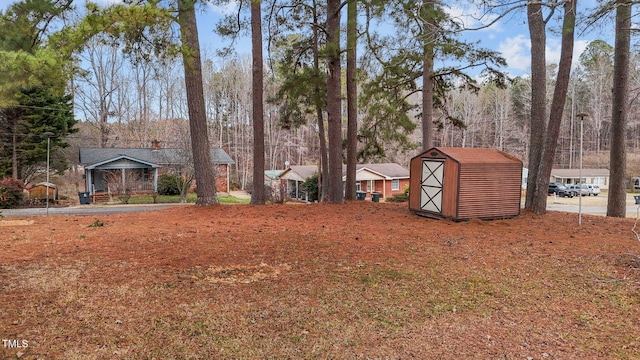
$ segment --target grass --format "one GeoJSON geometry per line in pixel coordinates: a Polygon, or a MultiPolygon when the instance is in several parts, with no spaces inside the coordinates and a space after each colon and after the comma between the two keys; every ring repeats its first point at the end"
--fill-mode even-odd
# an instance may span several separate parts
{"type": "MultiPolygon", "coordinates": [[[[180,203],[180,195],[158,195],[155,200],[155,203],[152,196],[136,196],[129,199],[129,204],[152,204],[154,203],[163,204],[180,203]]],[[[251,201],[248,199],[244,199],[238,198],[230,195],[226,195],[218,194],[218,200],[223,204],[247,204],[251,201]]],[[[191,193],[187,195],[186,203],[195,203],[197,198],[197,194],[191,193]]]]}

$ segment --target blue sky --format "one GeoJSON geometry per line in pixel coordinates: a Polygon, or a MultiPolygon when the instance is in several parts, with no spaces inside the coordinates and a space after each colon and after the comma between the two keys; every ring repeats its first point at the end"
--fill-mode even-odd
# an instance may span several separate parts
{"type": "MultiPolygon", "coordinates": [[[[530,45],[528,29],[526,22],[524,10],[520,10],[484,29],[466,33],[469,40],[480,41],[480,46],[490,49],[499,51],[507,61],[508,67],[506,71],[515,76],[529,73],[530,65],[530,45]]],[[[218,48],[227,43],[220,44],[220,39],[213,34],[213,26],[222,15],[236,11],[236,6],[233,2],[225,7],[215,7],[211,5],[206,5],[205,12],[198,15],[199,30],[203,52],[211,54],[218,48]]],[[[448,9],[450,15],[470,28],[477,28],[495,19],[495,15],[483,16],[480,9],[457,5],[448,9]]],[[[546,55],[548,62],[558,63],[560,51],[560,39],[548,34],[546,55]]],[[[593,32],[585,36],[578,36],[575,41],[574,61],[595,36],[593,32]]],[[[596,4],[595,0],[581,0],[579,4],[578,14],[584,13],[596,4]]],[[[246,39],[239,43],[238,52],[246,54],[250,53],[250,42],[246,39]]],[[[106,5],[121,2],[121,0],[94,0],[102,5],[106,5]]],[[[14,0],[0,0],[0,10],[4,10],[14,0]]],[[[611,39],[612,30],[604,34],[604,40],[611,39]]],[[[609,24],[609,28],[613,29],[613,24],[609,24]]]]}

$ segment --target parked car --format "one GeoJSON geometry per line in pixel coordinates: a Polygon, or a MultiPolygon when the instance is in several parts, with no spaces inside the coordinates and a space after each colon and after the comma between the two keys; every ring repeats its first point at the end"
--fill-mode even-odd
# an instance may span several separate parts
{"type": "Polygon", "coordinates": [[[556,196],[563,197],[570,197],[570,198],[574,197],[577,193],[573,190],[567,187],[562,183],[556,182],[553,182],[549,183],[548,194],[550,195],[552,194],[556,194],[556,196]]]}
{"type": "Polygon", "coordinates": [[[575,185],[570,185],[569,188],[570,189],[577,195],[584,196],[588,196],[590,195],[590,191],[586,184],[573,184],[575,185]]]}
{"type": "Polygon", "coordinates": [[[589,190],[589,196],[594,195],[592,196],[597,196],[601,191],[599,187],[599,185],[591,184],[586,184],[586,185],[589,190]]]}

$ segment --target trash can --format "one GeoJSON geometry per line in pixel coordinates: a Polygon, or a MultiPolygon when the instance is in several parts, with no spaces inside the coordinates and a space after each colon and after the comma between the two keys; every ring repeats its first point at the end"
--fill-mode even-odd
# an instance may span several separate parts
{"type": "Polygon", "coordinates": [[[371,194],[372,201],[375,202],[379,202],[379,201],[381,194],[379,193],[375,193],[375,192],[371,194]]]}
{"type": "Polygon", "coordinates": [[[362,191],[356,191],[356,199],[359,200],[365,200],[366,196],[366,192],[362,191]]]}
{"type": "Polygon", "coordinates": [[[89,204],[89,193],[87,192],[79,192],[78,194],[79,198],[79,202],[81,205],[88,204],[89,204]]]}
{"type": "Polygon", "coordinates": [[[640,196],[636,196],[638,195],[634,196],[635,202],[635,204],[640,204],[640,196]]]}

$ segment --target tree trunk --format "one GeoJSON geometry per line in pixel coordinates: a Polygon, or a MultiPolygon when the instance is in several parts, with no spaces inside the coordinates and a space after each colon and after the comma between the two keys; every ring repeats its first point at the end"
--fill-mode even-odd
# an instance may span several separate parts
{"type": "Polygon", "coordinates": [[[341,104],[341,74],[340,51],[340,0],[327,0],[327,24],[326,28],[328,41],[327,46],[327,61],[328,65],[327,86],[327,105],[328,127],[329,167],[329,187],[328,191],[329,199],[329,203],[338,204],[344,203],[342,175],[342,127],[341,104]]]}
{"type": "Polygon", "coordinates": [[[183,60],[191,139],[196,183],[197,205],[213,205],[218,203],[215,179],[215,173],[211,159],[205,105],[203,91],[202,74],[200,53],[195,11],[195,0],[178,0],[178,17],[181,33],[183,60]]]}
{"type": "Polygon", "coordinates": [[[538,178],[538,171],[542,153],[544,132],[546,125],[546,58],[545,54],[546,38],[546,30],[540,3],[532,2],[527,5],[527,14],[531,43],[531,99],[529,153],[528,162],[528,174],[525,207],[530,209],[534,199],[534,195],[538,178]]]}
{"type": "Polygon", "coordinates": [[[252,0],[251,5],[252,52],[253,65],[252,72],[252,89],[253,97],[252,101],[253,129],[253,146],[254,152],[253,156],[254,160],[253,167],[253,190],[251,196],[251,204],[265,204],[265,198],[264,174],[265,166],[263,100],[263,64],[262,41],[261,16],[261,0],[252,0]]]}
{"type": "Polygon", "coordinates": [[[357,43],[357,0],[348,0],[347,30],[347,65],[346,76],[347,98],[347,157],[345,196],[346,200],[355,200],[356,184],[357,145],[357,98],[356,75],[356,63],[357,55],[356,51],[357,43]]]}
{"type": "Polygon", "coordinates": [[[565,1],[564,8],[564,16],[562,34],[561,53],[556,82],[550,110],[549,122],[544,139],[544,144],[535,187],[533,200],[531,204],[531,210],[538,214],[545,214],[548,194],[548,186],[558,141],[560,127],[562,120],[569,84],[573,53],[575,24],[577,0],[565,1]]]}
{"type": "Polygon", "coordinates": [[[423,18],[425,22],[424,32],[425,31],[423,62],[423,73],[422,78],[423,82],[422,101],[422,142],[423,152],[433,147],[433,107],[434,85],[433,73],[434,67],[435,28],[433,12],[435,11],[434,1],[426,1],[422,8],[423,18]]]}
{"type": "Polygon", "coordinates": [[[19,179],[20,174],[18,172],[18,143],[17,139],[18,129],[17,123],[18,125],[18,121],[16,118],[15,121],[13,125],[12,144],[12,178],[15,179],[19,179]]]}
{"type": "MultiPolygon", "coordinates": [[[[320,154],[319,159],[320,163],[319,178],[318,184],[319,188],[320,201],[326,201],[328,197],[329,181],[328,152],[327,148],[326,133],[324,123],[323,108],[319,99],[321,93],[320,89],[317,85],[314,89],[316,103],[315,103],[318,125],[318,131],[320,154]]],[[[313,48],[314,64],[315,70],[319,72],[319,43],[318,26],[313,27],[314,50],[313,48]]],[[[314,0],[313,12],[314,20],[313,24],[318,24],[317,8],[317,4],[314,0]]]]}
{"type": "Polygon", "coordinates": [[[614,58],[614,75],[612,107],[612,128],[610,158],[610,178],[607,209],[607,217],[626,217],[626,148],[625,144],[628,113],[628,75],[630,55],[631,9],[633,4],[628,0],[618,0],[616,10],[616,28],[614,58]]]}

